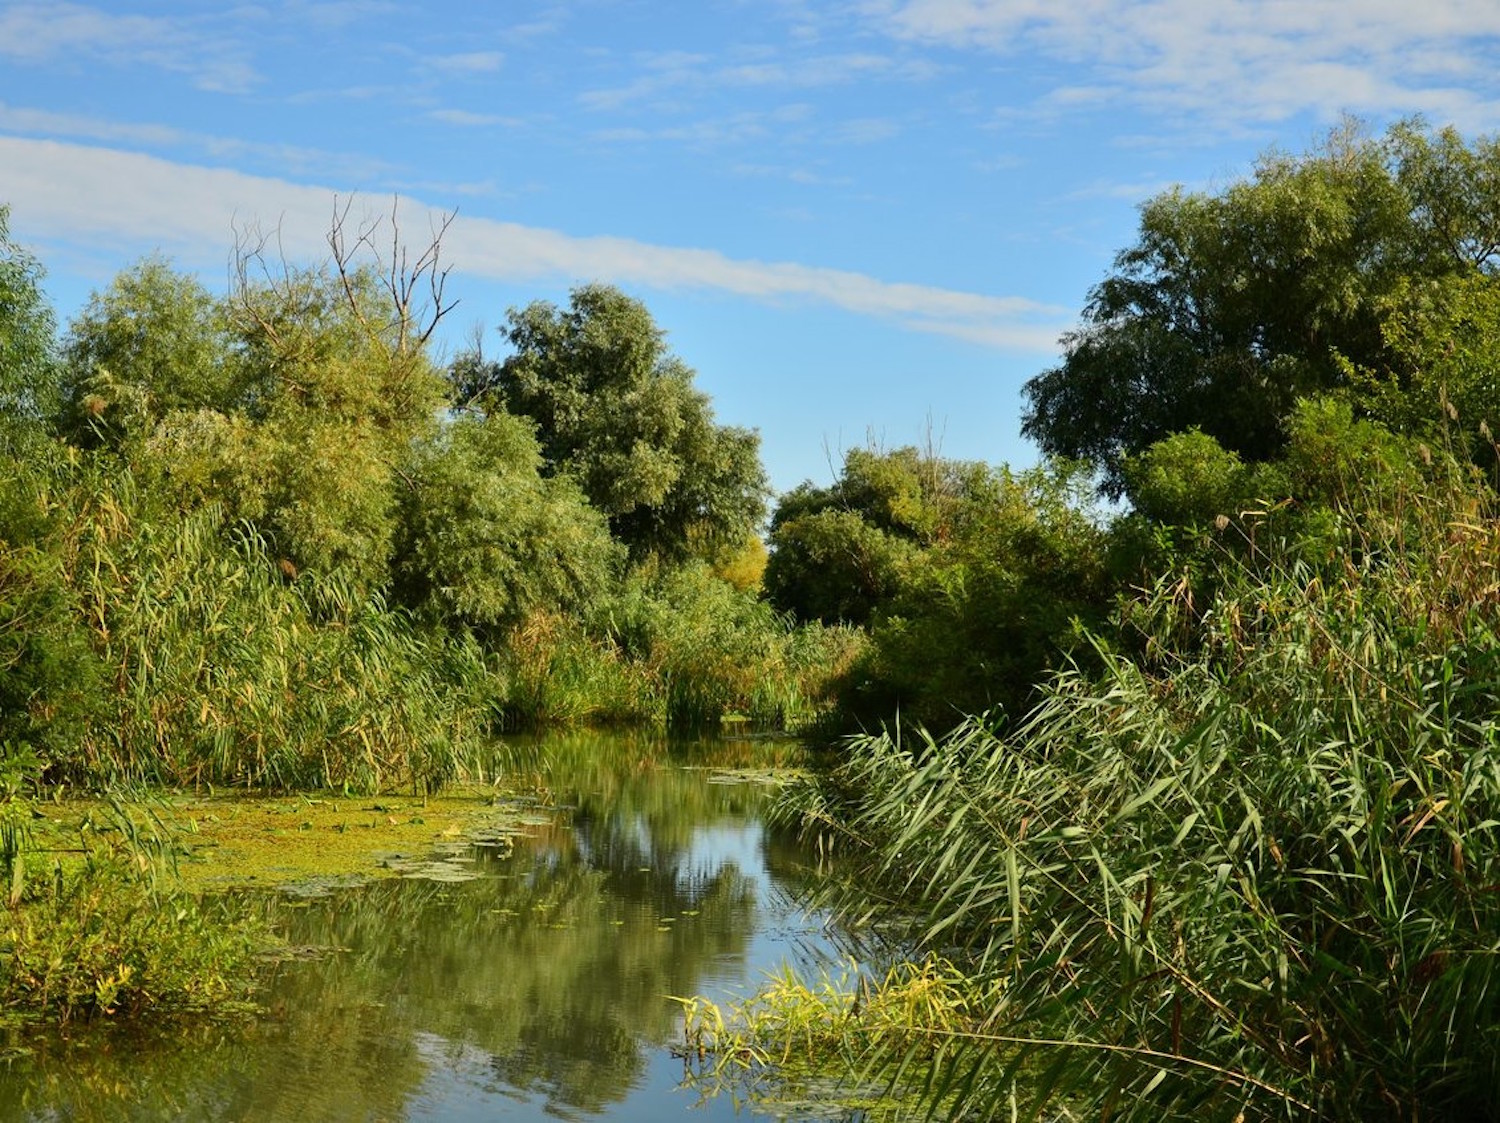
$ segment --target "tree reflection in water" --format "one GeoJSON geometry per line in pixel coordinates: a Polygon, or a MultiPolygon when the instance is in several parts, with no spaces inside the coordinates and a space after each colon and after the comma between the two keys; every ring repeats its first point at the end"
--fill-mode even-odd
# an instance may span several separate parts
{"type": "Polygon", "coordinates": [[[47,1045],[0,1074],[0,1119],[401,1119],[459,1113],[461,1103],[486,1114],[654,1118],[686,1111],[691,1100],[663,1088],[665,1049],[677,1032],[677,1008],[667,996],[752,984],[799,940],[816,947],[815,928],[784,916],[800,869],[789,841],[777,837],[773,864],[760,814],[768,794],[761,784],[714,782],[713,768],[763,768],[790,760],[793,748],[725,742],[671,747],[648,739],[569,735],[511,748],[513,756],[534,760],[561,812],[555,825],[536,829],[507,852],[477,851],[474,880],[451,884],[389,880],[305,901],[268,901],[293,945],[335,949],[314,959],[280,964],[265,996],[272,1015],[240,1029],[203,1028],[130,1037],[105,1032],[47,1045]]]}

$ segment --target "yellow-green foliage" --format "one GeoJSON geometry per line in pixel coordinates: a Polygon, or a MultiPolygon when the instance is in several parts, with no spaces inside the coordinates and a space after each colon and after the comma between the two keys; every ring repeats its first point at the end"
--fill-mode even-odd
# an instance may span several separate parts
{"type": "Polygon", "coordinates": [[[707,564],[697,563],[657,571],[637,570],[609,610],[608,631],[620,648],[652,677],[664,707],[663,720],[674,726],[711,726],[731,714],[740,714],[764,726],[784,727],[815,716],[827,703],[835,675],[847,664],[855,644],[843,629],[817,627],[800,631],[763,601],[717,577],[707,564]]]}
{"type": "Polygon", "coordinates": [[[828,706],[833,684],[856,656],[864,637],[852,629],[814,625],[797,629],[752,594],[719,578],[705,562],[672,567],[642,567],[626,581],[622,592],[602,602],[589,623],[549,613],[534,613],[509,635],[505,645],[506,717],[511,726],[638,722],[655,726],[712,727],[728,717],[746,718],[763,727],[785,728],[814,719],[828,706]]]}
{"type": "Polygon", "coordinates": [[[896,964],[875,982],[854,963],[836,977],[825,975],[815,984],[804,982],[788,967],[773,975],[746,1000],[721,1004],[699,997],[678,999],[684,1010],[683,1048],[701,1060],[714,1057],[713,1069],[723,1071],[728,1066],[790,1065],[796,1059],[817,1065],[867,1047],[874,1038],[926,1037],[934,1050],[946,1036],[978,1031],[991,1006],[966,973],[941,958],[929,957],[922,961],[896,964]]]}
{"type": "MultiPolygon", "coordinates": [[[[771,976],[755,993],[741,1001],[718,1003],[702,998],[679,998],[683,1008],[683,1039],[679,1050],[686,1064],[688,1086],[707,1096],[729,1093],[777,1113],[806,1103],[862,1110],[862,1118],[888,1120],[923,1118],[915,1088],[908,1086],[924,1062],[930,1064],[957,1040],[984,1037],[990,1014],[999,1003],[968,974],[942,958],[930,956],[920,961],[899,963],[875,979],[853,962],[836,977],[825,974],[815,983],[802,982],[789,967],[771,976]]],[[[954,1097],[942,1091],[934,1099],[940,1113],[953,1105],[954,1097]]]]}
{"type": "Polygon", "coordinates": [[[586,724],[661,724],[662,708],[653,683],[645,667],[628,659],[609,639],[591,634],[579,621],[546,612],[533,612],[507,636],[503,661],[506,689],[503,711],[507,728],[581,725],[586,724]]]}
{"type": "Polygon", "coordinates": [[[129,858],[104,857],[90,860],[79,872],[40,880],[33,894],[0,916],[5,944],[0,949],[0,1006],[13,1014],[62,1022],[81,1018],[173,1014],[223,1014],[248,1007],[255,981],[255,956],[270,939],[227,901],[196,899],[178,890],[153,887],[129,858]]]}
{"type": "MultiPolygon", "coordinates": [[[[920,948],[942,949],[993,1001],[986,1030],[927,1060],[922,1042],[891,1046],[885,1055],[978,1108],[1016,1090],[1032,1111],[1134,1120],[1303,1118],[1347,1122],[1491,1119],[1500,1072],[1500,901],[1490,889],[1500,875],[1500,726],[1500,542],[1494,493],[1449,471],[1373,470],[1363,487],[1332,448],[1310,468],[1331,505],[1238,526],[1247,544],[1194,559],[1213,579],[1168,573],[1139,595],[1122,623],[1141,651],[1133,660],[1100,644],[1096,677],[1069,670],[1049,683],[1031,716],[1001,736],[975,721],[945,739],[868,737],[851,742],[843,768],[806,814],[859,857],[843,907],[867,915],[872,884],[903,898],[893,922],[920,948]],[[1015,1084],[1017,1065],[1029,1066],[1034,1078],[1015,1084]]],[[[1297,425],[1349,421],[1326,409],[1302,414],[1297,425]]],[[[1389,435],[1369,430],[1371,448],[1392,453],[1389,435]]]]}
{"type": "Polygon", "coordinates": [[[750,533],[740,542],[729,542],[708,548],[704,555],[710,563],[716,576],[743,592],[757,592],[761,589],[769,552],[759,534],[750,533]]]}
{"type": "Polygon", "coordinates": [[[10,751],[6,757],[0,803],[7,822],[45,822],[48,828],[34,836],[31,826],[6,834],[12,893],[0,917],[0,1010],[13,1019],[53,1022],[108,1016],[229,1014],[248,1010],[256,979],[256,957],[273,943],[269,930],[233,899],[202,899],[184,892],[174,873],[176,852],[170,829],[149,803],[132,806],[115,797],[86,809],[82,817],[63,830],[50,822],[26,793],[36,781],[36,758],[10,751]],[[32,876],[23,879],[20,870],[29,864],[32,876]]]}
{"type": "Polygon", "coordinates": [[[417,631],[406,617],[337,579],[286,581],[260,539],[229,526],[213,505],[184,515],[163,506],[106,454],[90,454],[48,476],[34,472],[16,477],[17,505],[32,510],[30,542],[0,542],[0,640],[11,644],[13,675],[26,689],[17,708],[0,716],[0,734],[42,747],[53,776],[89,781],[149,778],[177,784],[221,782],[347,787],[369,791],[391,783],[433,788],[456,776],[488,723],[492,682],[477,648],[466,638],[417,631]]]}

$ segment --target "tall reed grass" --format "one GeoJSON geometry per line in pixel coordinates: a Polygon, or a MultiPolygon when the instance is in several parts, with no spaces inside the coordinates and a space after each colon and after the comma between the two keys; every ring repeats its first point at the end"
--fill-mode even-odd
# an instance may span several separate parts
{"type": "Polygon", "coordinates": [[[44,747],[51,777],[95,784],[147,780],[171,784],[227,783],[371,790],[396,783],[429,790],[454,777],[478,746],[492,713],[497,686],[478,647],[466,637],[418,629],[409,617],[331,578],[285,578],[264,542],[247,527],[226,526],[222,510],[212,505],[187,514],[160,508],[128,472],[90,461],[36,491],[32,502],[48,511],[29,542],[0,542],[0,637],[25,636],[8,654],[18,673],[41,680],[5,733],[44,747]],[[64,673],[43,670],[65,657],[64,673]]]}
{"type": "Polygon", "coordinates": [[[1419,1121],[1500,1120],[1500,529],[1492,493],[1449,482],[1360,505],[1350,500],[1283,525],[1261,525],[1251,545],[1219,558],[1212,597],[1194,604],[1190,583],[1169,575],[1139,595],[1126,616],[1143,638],[1136,660],[1098,643],[1099,675],[1059,674],[1029,717],[1000,738],[977,719],[943,740],[875,736],[856,739],[832,784],[802,797],[809,826],[861,855],[853,886],[835,898],[848,916],[868,915],[881,897],[900,902],[912,953],[936,949],[961,964],[977,989],[1003,995],[963,1027],[881,1036],[863,1054],[872,1069],[926,1072],[922,1086],[945,1113],[986,1117],[1018,1095],[1025,1118],[1419,1121]]]}
{"type": "Polygon", "coordinates": [[[786,729],[811,720],[830,706],[836,677],[849,666],[864,637],[854,629],[817,625],[796,627],[750,591],[738,589],[713,574],[706,565],[688,565],[659,572],[639,571],[588,622],[536,612],[511,633],[506,646],[506,721],[511,727],[591,724],[637,724],[676,729],[716,728],[726,717],[737,716],[765,729],[786,729]]]}

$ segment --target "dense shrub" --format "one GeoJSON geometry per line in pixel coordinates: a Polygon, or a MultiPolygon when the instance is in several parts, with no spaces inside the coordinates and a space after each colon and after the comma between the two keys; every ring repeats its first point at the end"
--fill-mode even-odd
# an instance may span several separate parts
{"type": "Polygon", "coordinates": [[[0,634],[9,668],[0,681],[11,704],[0,718],[0,734],[41,751],[52,776],[94,783],[148,778],[168,783],[224,782],[371,789],[397,782],[430,789],[454,777],[485,729],[493,687],[479,650],[466,637],[419,630],[409,618],[335,578],[288,581],[261,540],[245,529],[226,525],[220,508],[210,505],[183,515],[143,492],[131,472],[107,453],[59,460],[48,472],[9,462],[10,497],[0,531],[0,634]]]}
{"type": "Polygon", "coordinates": [[[1447,480],[1395,489],[1377,472],[1365,487],[1346,479],[1339,500],[1304,525],[1320,546],[1309,552],[1293,533],[1260,537],[1253,550],[1219,551],[1212,598],[1193,604],[1170,574],[1139,595],[1127,624],[1149,638],[1139,662],[1100,647],[1097,678],[1067,670],[1051,682],[1030,718],[1001,737],[973,722],[946,739],[869,737],[853,742],[835,783],[806,808],[820,831],[854,841],[859,865],[846,908],[868,910],[868,885],[889,885],[915,909],[914,943],[958,957],[974,988],[1004,995],[934,1047],[922,1033],[880,1036],[865,1057],[928,1066],[934,1088],[977,1108],[1016,1096],[1044,1112],[1122,1119],[1482,1120],[1500,1118],[1500,902],[1493,890],[1500,868],[1500,525],[1492,492],[1447,480]]]}

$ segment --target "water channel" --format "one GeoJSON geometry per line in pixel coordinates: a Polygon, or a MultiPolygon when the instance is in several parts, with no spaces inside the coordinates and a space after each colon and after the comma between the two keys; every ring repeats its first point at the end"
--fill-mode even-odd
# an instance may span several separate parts
{"type": "MultiPolygon", "coordinates": [[[[785,960],[814,973],[839,961],[838,939],[797,905],[814,862],[792,836],[767,827],[761,815],[771,794],[760,771],[788,759],[788,746],[745,741],[667,745],[642,739],[566,736],[512,750],[535,763],[555,810],[507,841],[462,853],[455,878],[407,877],[281,899],[275,907],[290,944],[322,952],[278,965],[263,1000],[268,1012],[246,1026],[196,1028],[151,1038],[92,1032],[0,1067],[0,1120],[508,1120],[717,1121],[738,1117],[728,1096],[707,1101],[679,1087],[684,1063],[669,1050],[681,1033],[676,995],[730,996],[747,993],[785,960]]],[[[832,1108],[819,1118],[858,1118],[832,1108]]],[[[770,1118],[811,1118],[782,1110],[770,1118]]]]}

